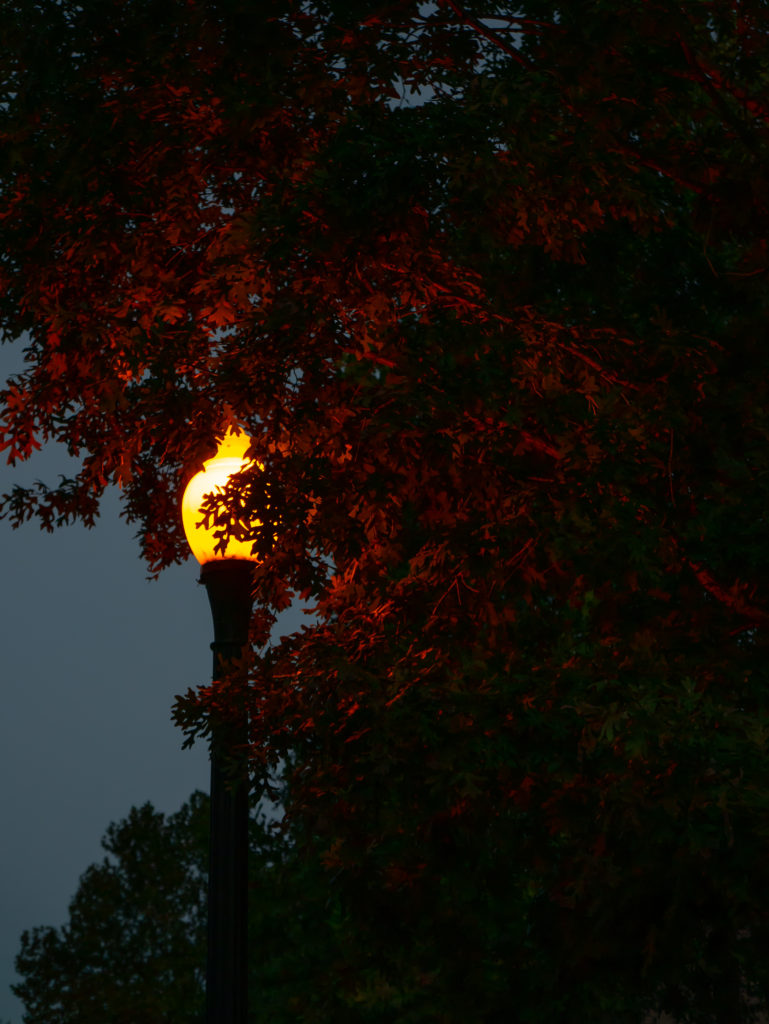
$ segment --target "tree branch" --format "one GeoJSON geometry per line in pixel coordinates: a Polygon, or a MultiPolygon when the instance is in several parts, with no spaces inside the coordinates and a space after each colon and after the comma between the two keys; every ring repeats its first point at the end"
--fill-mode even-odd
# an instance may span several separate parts
{"type": "Polygon", "coordinates": [[[508,55],[512,57],[520,66],[527,68],[531,67],[530,63],[513,47],[506,42],[497,34],[482,23],[469,15],[453,0],[440,0],[446,5],[458,16],[463,23],[469,26],[486,38],[508,55]]]}

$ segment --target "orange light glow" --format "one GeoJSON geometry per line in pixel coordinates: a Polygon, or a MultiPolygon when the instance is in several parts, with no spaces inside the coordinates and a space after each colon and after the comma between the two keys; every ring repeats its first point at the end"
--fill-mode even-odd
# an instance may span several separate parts
{"type": "MultiPolygon", "coordinates": [[[[251,552],[253,541],[240,540],[235,537],[228,538],[225,551],[216,551],[217,539],[214,534],[216,527],[211,523],[207,528],[203,526],[200,509],[205,498],[213,492],[219,491],[230,477],[252,463],[244,456],[250,444],[250,439],[245,433],[228,430],[221,442],[215,456],[204,462],[204,469],[195,475],[188,483],[182,498],[182,517],[185,533],[192,552],[201,565],[214,560],[231,559],[243,559],[259,561],[258,557],[251,552]]],[[[252,525],[261,525],[256,519],[252,525]]]]}

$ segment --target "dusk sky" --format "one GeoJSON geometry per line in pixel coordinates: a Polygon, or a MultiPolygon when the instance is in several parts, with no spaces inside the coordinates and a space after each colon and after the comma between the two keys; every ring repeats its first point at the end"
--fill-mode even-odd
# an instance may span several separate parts
{"type": "MultiPolygon", "coordinates": [[[[182,751],[183,734],[170,721],[175,695],[209,680],[212,630],[207,598],[194,559],[165,571],[157,581],[148,581],[133,528],[119,518],[119,492],[112,490],[96,528],[66,527],[48,535],[33,521],[14,531],[6,521],[0,522],[0,549],[4,558],[2,712],[0,723],[3,840],[0,844],[0,1023],[21,1024],[22,1005],[10,992],[21,931],[39,925],[62,925],[82,871],[105,856],[99,842],[109,823],[125,817],[132,806],[149,801],[162,812],[175,812],[196,788],[208,790],[208,756],[203,744],[182,751]]],[[[36,454],[27,464],[11,468],[0,455],[0,493],[38,478],[55,484],[58,472],[67,472],[67,454],[54,448],[36,454]]],[[[21,368],[21,345],[0,346],[0,379],[21,368]]],[[[289,610],[279,623],[278,633],[288,633],[299,617],[289,610]]]]}

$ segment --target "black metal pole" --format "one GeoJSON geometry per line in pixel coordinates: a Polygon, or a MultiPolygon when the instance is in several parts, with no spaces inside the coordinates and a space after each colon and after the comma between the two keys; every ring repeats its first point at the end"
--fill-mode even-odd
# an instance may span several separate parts
{"type": "MultiPolygon", "coordinates": [[[[206,990],[206,1024],[247,1024],[247,943],[248,773],[245,746],[247,739],[247,713],[244,709],[232,719],[213,721],[211,737],[211,809],[208,899],[208,932],[206,990]]],[[[221,678],[227,663],[242,657],[247,647],[252,600],[251,596],[252,562],[232,559],[206,563],[201,569],[201,581],[206,585],[214,622],[213,678],[221,678]]]]}

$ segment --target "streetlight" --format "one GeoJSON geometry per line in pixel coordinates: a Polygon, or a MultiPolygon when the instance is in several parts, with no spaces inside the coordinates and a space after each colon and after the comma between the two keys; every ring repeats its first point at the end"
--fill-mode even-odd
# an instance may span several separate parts
{"type": "MultiPolygon", "coordinates": [[[[247,761],[244,751],[247,740],[247,713],[244,709],[234,721],[212,721],[210,753],[211,768],[206,997],[206,1024],[247,1024],[247,879],[249,806],[247,761]]],[[[251,441],[245,434],[228,430],[215,456],[204,463],[204,469],[189,480],[182,499],[182,520],[190,548],[201,565],[200,581],[205,584],[211,606],[214,628],[213,681],[217,680],[235,660],[245,661],[252,601],[251,586],[254,563],[259,559],[251,553],[252,543],[232,537],[223,551],[216,551],[215,525],[204,526],[201,508],[204,498],[223,486],[231,476],[250,463],[244,456],[251,441]]]]}

